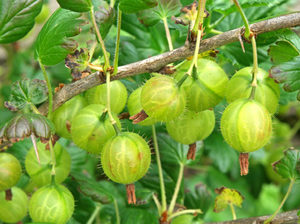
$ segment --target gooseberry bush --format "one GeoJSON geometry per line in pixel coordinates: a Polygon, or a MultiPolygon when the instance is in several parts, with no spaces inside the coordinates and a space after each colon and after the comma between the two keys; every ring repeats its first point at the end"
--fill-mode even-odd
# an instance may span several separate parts
{"type": "MultiPolygon", "coordinates": [[[[289,220],[297,224],[300,204],[299,176],[300,168],[299,134],[300,98],[300,40],[299,36],[300,12],[290,12],[297,2],[292,0],[144,0],[1,0],[0,5],[0,102],[4,107],[0,107],[0,223],[104,224],[191,224],[213,222],[267,215],[259,220],[270,224],[279,212],[289,211],[289,220]]],[[[278,223],[287,222],[283,212],[278,223]]]]}

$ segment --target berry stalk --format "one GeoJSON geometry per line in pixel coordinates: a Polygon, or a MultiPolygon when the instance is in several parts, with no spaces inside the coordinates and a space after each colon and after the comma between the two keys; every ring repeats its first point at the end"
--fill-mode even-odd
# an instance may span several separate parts
{"type": "Polygon", "coordinates": [[[40,66],[42,70],[44,78],[47,84],[48,92],[48,113],[47,117],[50,118],[51,118],[53,106],[53,95],[50,81],[46,71],[45,66],[40,62],[42,61],[38,60],[40,66]]]}
{"type": "Polygon", "coordinates": [[[115,51],[114,66],[113,76],[117,74],[118,70],[118,65],[119,53],[120,37],[121,26],[122,18],[122,12],[118,6],[118,11],[117,28],[117,34],[116,47],[115,51]]]}
{"type": "Polygon", "coordinates": [[[167,39],[168,40],[169,50],[171,51],[173,50],[173,46],[171,37],[167,21],[167,18],[165,17],[161,20],[163,20],[165,30],[167,39]]]}

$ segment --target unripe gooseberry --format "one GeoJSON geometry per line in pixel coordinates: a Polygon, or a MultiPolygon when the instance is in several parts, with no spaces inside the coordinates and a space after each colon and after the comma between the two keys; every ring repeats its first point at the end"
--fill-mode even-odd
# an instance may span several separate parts
{"type": "Polygon", "coordinates": [[[257,102],[253,100],[247,99],[239,99],[230,104],[225,110],[222,116],[221,121],[221,131],[224,138],[227,143],[231,146],[238,151],[242,153],[247,153],[255,151],[259,149],[265,145],[269,140],[271,136],[272,130],[272,122],[271,117],[268,111],[264,106],[257,102]]]}
{"type": "Polygon", "coordinates": [[[103,148],[101,155],[101,162],[104,172],[109,178],[115,182],[123,184],[130,184],[135,182],[144,176],[148,170],[151,160],[151,156],[150,149],[148,145],[144,139],[136,133],[127,132],[123,132],[118,135],[112,138],[107,142],[103,148]]]}
{"type": "MultiPolygon", "coordinates": [[[[25,167],[27,172],[36,186],[40,187],[51,183],[51,177],[52,163],[50,150],[46,150],[46,145],[38,141],[37,147],[40,158],[40,164],[36,158],[34,148],[31,148],[28,152],[26,156],[25,163],[25,167]]],[[[60,183],[64,181],[70,173],[71,165],[71,158],[68,152],[57,142],[53,148],[55,155],[56,160],[55,171],[55,182],[60,183]]]]}
{"type": "Polygon", "coordinates": [[[18,159],[12,155],[8,153],[2,153],[4,152],[0,153],[0,191],[4,191],[14,186],[18,181],[20,177],[22,172],[21,165],[18,159]]]}
{"type": "MultiPolygon", "coordinates": [[[[72,138],[75,144],[79,147],[91,153],[100,153],[103,147],[107,140],[116,135],[115,130],[111,122],[104,106],[100,104],[92,104],[82,109],[73,119],[71,123],[72,123],[71,130],[72,138]]],[[[113,114],[114,119],[117,123],[117,125],[121,130],[121,125],[119,120],[117,116],[113,114]]]]}
{"type": "MultiPolygon", "coordinates": [[[[117,80],[110,82],[110,95],[111,101],[110,103],[111,111],[117,114],[119,114],[124,108],[126,104],[128,95],[127,90],[125,86],[121,81],[117,80]]],[[[107,103],[107,85],[105,84],[101,84],[86,91],[85,96],[89,104],[99,104],[106,105],[107,103]]]]}
{"type": "Polygon", "coordinates": [[[55,184],[51,184],[43,187],[36,191],[32,196],[29,203],[29,212],[30,216],[34,222],[40,222],[60,224],[65,224],[71,217],[73,213],[74,209],[74,200],[73,196],[69,190],[65,187],[61,185],[55,184]]]}
{"type": "MultiPolygon", "coordinates": [[[[143,109],[141,103],[141,95],[142,87],[139,87],[139,88],[133,91],[129,97],[128,101],[127,106],[130,116],[136,115],[137,114],[143,109]]],[[[151,117],[149,117],[144,120],[138,123],[140,125],[147,126],[155,124],[155,120],[151,117]]]]}
{"type": "Polygon", "coordinates": [[[79,95],[78,95],[73,98],[65,103],[53,112],[52,119],[51,119],[55,126],[55,130],[58,135],[64,138],[72,140],[72,137],[70,132],[70,128],[71,122],[74,117],[79,111],[87,105],[85,98],[79,95]]]}
{"type": "MultiPolygon", "coordinates": [[[[224,97],[226,86],[228,82],[228,78],[226,74],[222,68],[215,62],[207,59],[198,59],[197,64],[197,70],[196,74],[192,77],[187,78],[182,85],[182,88],[185,90],[187,99],[187,108],[194,111],[199,112],[205,110],[210,109],[217,105],[224,97]]],[[[191,61],[187,61],[181,65],[175,75],[175,79],[179,81],[186,73],[190,65],[191,61]]]]}
{"type": "MultiPolygon", "coordinates": [[[[255,92],[255,100],[259,102],[266,107],[271,114],[274,114],[276,111],[278,106],[280,94],[280,90],[279,86],[273,79],[269,77],[268,73],[259,67],[257,75],[257,86],[255,92]]],[[[252,73],[253,67],[246,67],[236,72],[233,76],[228,83],[226,91],[226,99],[228,103],[230,103],[238,99],[243,98],[247,98],[250,96],[252,88],[251,84],[252,82],[252,73]]]]}
{"type": "Polygon", "coordinates": [[[6,223],[16,223],[21,220],[26,216],[28,208],[28,198],[25,192],[19,188],[17,187],[12,187],[11,190],[12,195],[12,199],[10,200],[6,200],[6,195],[5,191],[1,191],[0,194],[0,220],[6,223]]]}
{"type": "Polygon", "coordinates": [[[173,139],[180,143],[185,144],[191,144],[197,141],[202,140],[206,138],[210,135],[214,128],[215,124],[215,118],[213,110],[207,110],[200,112],[196,112],[187,110],[175,120],[166,123],[166,127],[169,134],[173,139]]]}
{"type": "Polygon", "coordinates": [[[177,118],[184,110],[186,102],[184,93],[178,86],[175,80],[171,77],[155,74],[157,75],[148,80],[142,88],[141,97],[141,104],[145,112],[151,117],[156,120],[166,122],[177,118]]]}

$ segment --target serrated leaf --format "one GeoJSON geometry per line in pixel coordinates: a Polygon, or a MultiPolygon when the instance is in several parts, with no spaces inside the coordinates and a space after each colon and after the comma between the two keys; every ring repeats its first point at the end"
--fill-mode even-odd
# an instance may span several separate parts
{"type": "Polygon", "coordinates": [[[157,0],[121,0],[119,6],[121,10],[125,13],[135,13],[141,10],[143,10],[154,7],[157,5],[157,0]]]}
{"type": "Polygon", "coordinates": [[[132,208],[124,208],[121,213],[122,220],[122,224],[130,224],[134,223],[135,224],[158,224],[158,221],[159,217],[150,209],[132,208]]]}
{"type": "Polygon", "coordinates": [[[57,1],[61,7],[72,11],[79,12],[85,12],[89,11],[92,7],[92,3],[91,0],[57,0],[57,1]]]}
{"type": "Polygon", "coordinates": [[[298,150],[287,150],[286,152],[285,150],[284,156],[282,159],[272,164],[274,171],[276,172],[284,178],[293,179],[299,178],[300,176],[300,151],[298,150]]]}
{"type": "Polygon", "coordinates": [[[270,74],[276,81],[281,83],[284,82],[284,90],[290,92],[300,90],[300,65],[299,67],[300,61],[300,56],[297,56],[292,60],[281,64],[271,68],[270,73],[270,74]]]}
{"type": "Polygon", "coordinates": [[[80,27],[79,27],[82,22],[79,18],[81,14],[64,9],[58,8],[52,15],[45,24],[37,37],[37,41],[35,47],[35,58],[38,58],[42,64],[47,65],[54,65],[58,63],[64,59],[70,52],[77,48],[77,44],[69,38],[80,34],[80,27]]]}
{"type": "Polygon", "coordinates": [[[224,188],[226,187],[222,187],[215,190],[218,195],[215,200],[214,211],[215,212],[220,212],[226,209],[229,204],[230,206],[230,204],[241,208],[244,197],[241,194],[241,193],[234,189],[224,188]]]}
{"type": "Polygon", "coordinates": [[[161,18],[166,18],[170,17],[179,13],[182,6],[180,0],[159,0],[158,3],[159,3],[157,7],[154,9],[156,12],[160,17],[161,18]]]}
{"type": "Polygon", "coordinates": [[[30,31],[34,25],[35,17],[40,13],[42,6],[43,0],[1,0],[0,3],[0,43],[8,43],[16,41],[20,39],[26,35],[30,31]]]}
{"type": "Polygon", "coordinates": [[[82,72],[86,71],[88,67],[88,65],[90,58],[88,49],[82,49],[81,47],[80,51],[78,50],[76,50],[73,54],[69,54],[65,59],[65,66],[71,70],[71,74],[73,78],[73,80],[77,80],[81,78],[82,76],[82,72]]]}
{"type": "Polygon", "coordinates": [[[23,79],[14,83],[11,87],[11,94],[9,99],[10,100],[5,102],[5,106],[9,109],[13,111],[15,111],[23,109],[27,104],[31,104],[31,103],[36,105],[41,103],[47,100],[48,94],[48,90],[45,81],[36,79],[31,80],[27,79],[23,79]]]}
{"type": "Polygon", "coordinates": [[[274,44],[276,45],[271,45],[269,49],[268,53],[271,58],[271,59],[274,64],[278,64],[286,62],[291,60],[295,57],[299,55],[299,53],[297,49],[289,42],[287,41],[279,41],[274,44]]]}

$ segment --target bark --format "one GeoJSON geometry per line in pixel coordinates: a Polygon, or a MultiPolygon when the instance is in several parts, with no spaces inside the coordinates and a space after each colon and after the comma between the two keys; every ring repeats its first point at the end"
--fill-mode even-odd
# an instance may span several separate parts
{"type": "MultiPolygon", "coordinates": [[[[158,71],[168,64],[181,60],[193,55],[194,51],[194,45],[186,45],[171,51],[133,63],[119,67],[117,75],[112,77],[112,80],[120,79],[144,73],[149,73],[158,71]]],[[[97,72],[82,79],[70,84],[66,85],[54,95],[53,110],[57,108],[65,102],[75,96],[97,85],[104,83],[105,81],[101,75],[97,72]]],[[[274,31],[279,29],[300,26],[300,12],[293,13],[255,23],[251,25],[251,30],[257,35],[267,32],[274,31]]],[[[238,41],[243,32],[243,28],[239,28],[202,40],[199,53],[209,50],[215,49],[221,46],[238,41]]],[[[44,115],[46,115],[48,110],[48,102],[39,107],[40,112],[44,115]]]]}
{"type": "MultiPolygon", "coordinates": [[[[299,223],[299,217],[297,216],[297,212],[300,210],[292,210],[294,211],[290,211],[278,214],[273,220],[271,223],[272,224],[295,224],[299,223]]],[[[232,221],[219,222],[215,222],[207,223],[208,224],[264,224],[262,223],[270,217],[268,216],[261,216],[259,217],[252,217],[250,218],[240,219],[232,221]]]]}

